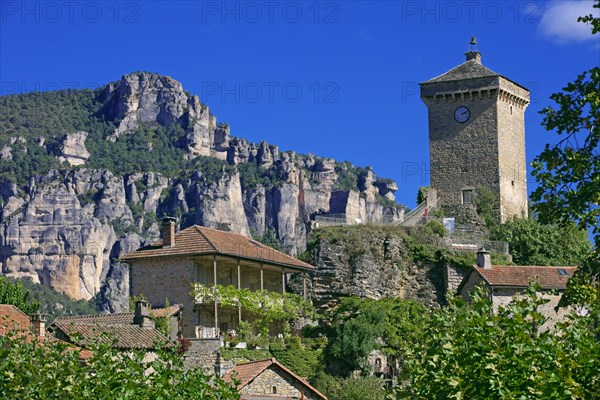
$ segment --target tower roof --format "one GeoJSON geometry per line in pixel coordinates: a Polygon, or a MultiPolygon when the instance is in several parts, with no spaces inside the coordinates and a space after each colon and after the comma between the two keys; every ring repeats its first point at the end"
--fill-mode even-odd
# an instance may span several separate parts
{"type": "Polygon", "coordinates": [[[497,76],[502,76],[481,64],[481,57],[479,52],[466,52],[467,61],[439,76],[422,83],[431,83],[452,81],[477,78],[497,76]]]}

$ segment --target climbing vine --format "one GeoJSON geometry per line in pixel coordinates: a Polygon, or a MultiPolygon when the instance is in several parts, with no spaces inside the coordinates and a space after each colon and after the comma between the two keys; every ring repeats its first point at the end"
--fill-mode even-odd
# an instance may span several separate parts
{"type": "Polygon", "coordinates": [[[191,294],[199,301],[206,302],[213,302],[216,300],[220,306],[231,307],[240,307],[254,316],[254,322],[259,329],[261,334],[267,335],[270,325],[274,323],[278,323],[283,325],[284,332],[289,331],[289,323],[303,316],[310,318],[315,314],[314,308],[309,300],[305,300],[300,296],[290,293],[279,293],[265,290],[259,291],[252,291],[248,289],[238,289],[231,285],[225,286],[221,285],[213,286],[208,286],[201,284],[195,284],[191,294]]]}

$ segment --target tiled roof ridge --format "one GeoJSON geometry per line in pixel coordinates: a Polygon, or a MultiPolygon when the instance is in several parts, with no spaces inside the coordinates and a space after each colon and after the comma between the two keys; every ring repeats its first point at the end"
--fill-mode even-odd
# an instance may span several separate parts
{"type": "Polygon", "coordinates": [[[30,317],[21,310],[21,309],[16,306],[12,304],[0,304],[0,307],[8,307],[12,308],[18,312],[29,318],[30,317]]]}
{"type": "Polygon", "coordinates": [[[542,289],[559,289],[566,285],[566,282],[577,268],[573,266],[528,266],[506,265],[492,265],[492,268],[487,269],[474,264],[472,271],[476,272],[488,285],[499,287],[527,286],[524,280],[520,282],[518,280],[520,272],[528,273],[528,281],[532,278],[537,277],[542,289]],[[552,276],[544,273],[550,271],[557,271],[563,269],[571,273],[565,276],[552,276]],[[504,274],[510,274],[510,270],[514,270],[515,273],[508,278],[504,274]],[[561,279],[567,279],[562,283],[561,279]],[[498,278],[504,277],[503,280],[498,278]]]}
{"type": "Polygon", "coordinates": [[[270,359],[256,360],[249,362],[236,365],[231,371],[232,374],[238,372],[234,370],[236,367],[241,366],[245,367],[254,364],[258,364],[265,363],[259,370],[253,371],[252,376],[247,377],[244,381],[240,381],[238,385],[238,390],[245,386],[263,372],[270,366],[273,364],[273,358],[270,359]]]}
{"type": "Polygon", "coordinates": [[[302,261],[286,253],[264,244],[257,241],[254,238],[240,234],[232,232],[226,231],[199,225],[194,225],[203,235],[216,249],[214,250],[222,253],[226,253],[226,251],[219,248],[212,243],[202,232],[203,229],[205,229],[221,234],[231,235],[234,236],[259,243],[260,245],[265,247],[265,249],[261,248],[259,249],[263,250],[267,250],[270,252],[276,253],[285,257],[290,257],[298,261],[302,261]]]}
{"type": "Polygon", "coordinates": [[[69,319],[73,319],[91,317],[91,318],[96,317],[114,316],[129,315],[134,315],[134,312],[127,312],[125,313],[121,313],[99,314],[95,314],[73,315],[63,315],[56,318],[55,320],[63,319],[67,320],[69,319]]]}
{"type": "Polygon", "coordinates": [[[103,334],[107,334],[118,341],[113,345],[117,348],[149,348],[161,342],[166,343],[167,347],[173,347],[171,341],[156,328],[147,329],[134,324],[128,325],[117,324],[111,325],[101,325],[97,323],[81,322],[71,322],[67,321],[63,322],[59,322],[54,325],[70,338],[75,334],[82,336],[80,341],[74,343],[79,346],[88,341],[100,339],[103,334]],[[149,338],[144,335],[149,335],[154,336],[153,343],[141,343],[149,338]],[[125,337],[132,334],[131,329],[135,329],[138,335],[133,337],[133,342],[129,341],[132,337],[125,337]],[[90,334],[81,328],[92,329],[93,334],[90,334]]]}
{"type": "Polygon", "coordinates": [[[235,368],[239,366],[245,367],[254,364],[259,364],[264,363],[264,366],[261,366],[260,370],[253,371],[253,374],[244,381],[240,382],[237,389],[240,389],[245,386],[263,372],[270,367],[274,365],[280,368],[286,373],[290,375],[295,379],[301,382],[312,391],[316,394],[320,396],[324,399],[327,398],[315,388],[308,382],[306,378],[303,378],[296,374],[287,367],[278,361],[274,356],[270,358],[261,360],[256,360],[245,363],[238,364],[226,375],[230,375],[235,372],[235,368]]]}
{"type": "Polygon", "coordinates": [[[235,257],[246,260],[263,262],[288,268],[310,270],[314,271],[315,267],[297,258],[259,242],[250,237],[236,233],[197,225],[193,225],[178,232],[175,236],[175,245],[170,247],[156,246],[146,246],[138,249],[121,257],[127,263],[136,259],[144,259],[158,257],[212,255],[222,255],[228,257],[235,257]]]}
{"type": "MultiPolygon", "coordinates": [[[[109,319],[117,317],[130,317],[132,322],[128,324],[120,324],[116,322],[112,322],[115,324],[124,325],[128,325],[133,324],[133,318],[136,312],[123,312],[121,313],[95,314],[79,315],[64,315],[56,318],[54,322],[57,321],[73,321],[85,319],[109,319]]],[[[152,317],[154,313],[163,311],[176,307],[178,308],[173,312],[159,317],[161,318],[165,316],[170,316],[174,314],[183,308],[183,304],[173,304],[167,307],[159,307],[150,309],[150,316],[152,317]]],[[[88,323],[85,321],[81,321],[81,323],[88,323]]],[[[159,318],[158,316],[155,317],[159,318]]]]}
{"type": "Polygon", "coordinates": [[[447,82],[470,79],[477,79],[487,77],[503,76],[502,75],[490,69],[477,60],[473,59],[464,62],[433,78],[427,80],[421,83],[432,83],[447,82]],[[467,71],[471,71],[473,76],[465,75],[467,71]]]}
{"type": "Polygon", "coordinates": [[[293,371],[282,364],[277,360],[273,357],[272,362],[269,366],[273,365],[274,364],[281,368],[287,373],[294,377],[296,379],[302,382],[309,388],[314,392],[320,395],[324,398],[326,397],[323,395],[306,380],[306,378],[303,378],[293,372],[293,371]]]}
{"type": "MultiPolygon", "coordinates": [[[[193,227],[210,245],[213,249],[214,251],[219,252],[219,250],[215,244],[202,232],[201,227],[200,225],[195,224],[193,227]]],[[[175,246],[177,243],[178,242],[175,242],[175,246]]],[[[181,232],[185,230],[185,229],[181,231],[179,232],[181,232]]],[[[212,228],[208,228],[206,229],[210,229],[212,228]]]]}

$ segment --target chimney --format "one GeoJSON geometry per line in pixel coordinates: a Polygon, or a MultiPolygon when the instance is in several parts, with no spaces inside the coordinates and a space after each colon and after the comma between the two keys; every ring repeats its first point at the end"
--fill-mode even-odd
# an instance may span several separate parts
{"type": "Polygon", "coordinates": [[[492,269],[491,258],[489,253],[483,246],[478,250],[477,255],[476,263],[478,267],[486,269],[492,269]]]}
{"type": "Polygon", "coordinates": [[[150,315],[150,310],[149,303],[145,300],[138,300],[135,304],[135,310],[133,323],[140,326],[140,327],[149,329],[151,328],[155,328],[155,324],[150,315]]]}
{"type": "Polygon", "coordinates": [[[170,217],[165,217],[162,221],[162,229],[163,247],[173,247],[175,244],[175,224],[176,218],[170,217]]]}
{"type": "Polygon", "coordinates": [[[45,336],[45,332],[46,314],[37,313],[36,314],[32,314],[30,315],[31,327],[33,334],[37,337],[42,338],[45,336]]]}

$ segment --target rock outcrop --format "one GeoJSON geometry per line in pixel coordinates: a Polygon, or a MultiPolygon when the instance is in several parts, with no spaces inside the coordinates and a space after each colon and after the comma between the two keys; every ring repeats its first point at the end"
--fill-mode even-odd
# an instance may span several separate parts
{"type": "MultiPolygon", "coordinates": [[[[398,228],[394,230],[362,225],[349,228],[341,228],[333,227],[322,230],[313,239],[309,249],[317,270],[312,273],[308,282],[308,293],[317,306],[324,305],[341,297],[356,296],[377,299],[388,297],[396,297],[420,301],[430,308],[444,303],[445,289],[444,276],[445,270],[443,266],[416,260],[405,241],[407,235],[398,228]]],[[[292,282],[292,289],[300,294],[303,290],[302,283],[297,279],[292,282]]]]}
{"type": "MultiPolygon", "coordinates": [[[[39,137],[33,138],[38,145],[77,168],[52,170],[46,174],[29,177],[26,185],[19,186],[7,180],[0,182],[0,260],[3,274],[13,277],[26,277],[77,299],[97,299],[108,312],[127,308],[128,279],[126,267],[117,261],[120,256],[159,238],[159,219],[165,215],[177,216],[181,227],[198,224],[255,236],[273,235],[290,255],[305,251],[312,218],[317,214],[345,213],[349,223],[401,221],[404,210],[394,202],[395,182],[378,179],[370,169],[358,169],[347,163],[339,163],[332,159],[281,151],[277,146],[263,142],[257,144],[231,135],[229,125],[219,124],[207,107],[183,90],[180,83],[171,78],[155,74],[135,73],[107,86],[98,93],[99,108],[95,116],[116,128],[105,139],[115,142],[131,136],[149,124],[178,129],[182,134],[176,145],[183,158],[192,159],[202,156],[219,158],[219,168],[200,162],[193,171],[184,171],[177,176],[168,176],[156,171],[137,172],[123,175],[108,170],[89,167],[92,156],[85,146],[94,132],[66,132],[52,141],[39,137]],[[59,143],[50,150],[44,143],[59,143]],[[342,187],[342,176],[347,183],[342,187]]],[[[398,273],[388,270],[351,279],[372,281],[369,291],[376,297],[394,293],[398,273]]],[[[25,142],[25,138],[13,136],[1,153],[3,160],[10,161],[11,145],[25,142]]],[[[321,257],[324,266],[336,256],[323,253],[321,257]]],[[[148,152],[155,151],[149,142],[148,152]]]]}
{"type": "Polygon", "coordinates": [[[74,166],[83,165],[91,155],[85,146],[85,142],[88,134],[87,132],[78,131],[66,134],[60,150],[59,159],[61,162],[65,161],[74,166]]]}

